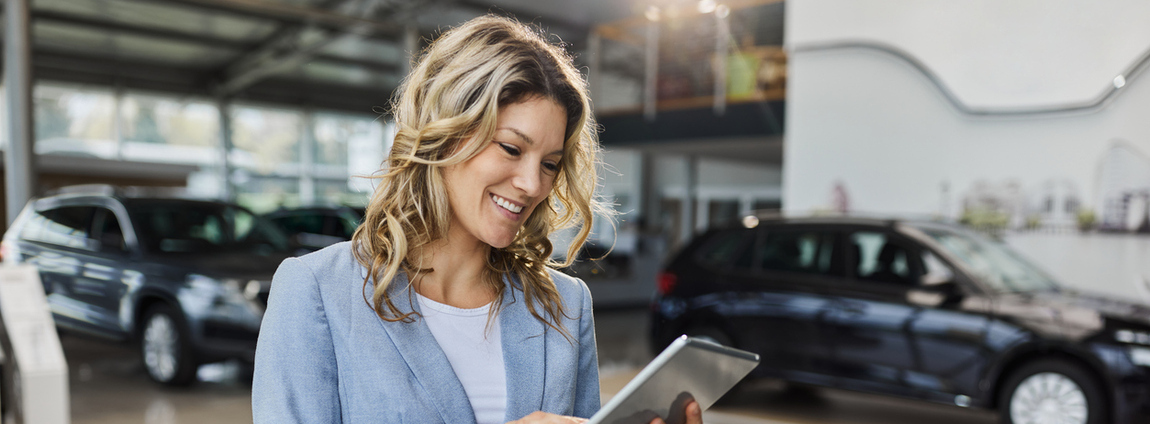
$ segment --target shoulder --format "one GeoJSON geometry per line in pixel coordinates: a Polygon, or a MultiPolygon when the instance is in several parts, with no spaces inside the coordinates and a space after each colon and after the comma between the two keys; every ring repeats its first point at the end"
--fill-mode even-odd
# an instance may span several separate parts
{"type": "Polygon", "coordinates": [[[584,281],[553,269],[548,269],[548,271],[557,291],[565,304],[568,308],[590,309],[592,301],[590,292],[584,281]]]}
{"type": "Polygon", "coordinates": [[[362,277],[366,272],[353,255],[351,242],[346,241],[331,245],[320,250],[295,258],[288,258],[284,263],[295,261],[301,266],[311,271],[317,276],[329,277],[334,276],[345,276],[356,275],[362,277]]]}

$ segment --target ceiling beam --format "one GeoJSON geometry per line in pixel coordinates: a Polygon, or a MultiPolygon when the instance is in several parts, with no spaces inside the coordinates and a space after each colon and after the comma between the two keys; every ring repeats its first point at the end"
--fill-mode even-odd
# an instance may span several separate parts
{"type": "MultiPolygon", "coordinates": [[[[57,12],[42,11],[33,13],[33,24],[38,22],[60,24],[83,28],[127,35],[153,38],[237,51],[250,51],[259,47],[259,42],[251,42],[216,36],[192,34],[185,32],[143,26],[92,18],[91,17],[57,12]]],[[[351,58],[325,54],[318,54],[311,58],[315,61],[345,66],[353,66],[380,73],[393,73],[399,70],[398,64],[351,58]]]]}
{"type": "Polygon", "coordinates": [[[264,0],[135,0],[153,4],[164,3],[188,6],[263,19],[270,19],[297,25],[317,25],[329,30],[348,32],[354,31],[362,35],[382,35],[392,38],[401,36],[402,27],[395,23],[360,17],[350,16],[314,7],[297,6],[287,3],[264,0]]]}
{"type": "MultiPolygon", "coordinates": [[[[206,75],[210,75],[210,69],[160,64],[134,60],[111,60],[99,54],[84,54],[73,52],[40,50],[33,52],[33,72],[38,81],[50,81],[106,87],[120,86],[125,89],[166,93],[182,96],[191,96],[211,100],[213,95],[212,88],[206,75]]],[[[270,78],[244,91],[237,99],[243,101],[295,107],[305,107],[321,110],[335,110],[365,114],[372,113],[372,107],[386,105],[394,86],[369,87],[353,85],[305,81],[296,79],[270,78]]]]}
{"type": "Polygon", "coordinates": [[[93,18],[89,16],[49,11],[34,11],[32,15],[33,23],[39,22],[61,24],[89,29],[144,37],[159,38],[167,40],[217,47],[232,50],[247,50],[255,47],[256,43],[243,41],[211,35],[200,35],[160,28],[135,25],[103,19],[93,18]]]}
{"type": "MultiPolygon", "coordinates": [[[[321,30],[310,24],[296,28],[284,28],[265,40],[258,48],[246,53],[235,61],[224,66],[221,72],[222,77],[215,89],[216,95],[224,97],[231,96],[262,79],[295,69],[319,54],[321,50],[333,44],[344,40],[361,38],[365,31],[354,28],[342,33],[321,30]]],[[[353,9],[362,17],[372,17],[382,0],[343,0],[334,2],[332,9],[353,9]]]]}

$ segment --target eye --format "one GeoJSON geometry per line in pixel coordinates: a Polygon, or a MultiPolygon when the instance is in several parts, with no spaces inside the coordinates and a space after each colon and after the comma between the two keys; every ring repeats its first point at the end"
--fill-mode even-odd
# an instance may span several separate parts
{"type": "Polygon", "coordinates": [[[544,162],[543,165],[544,169],[549,173],[556,173],[559,169],[559,164],[555,162],[544,162]]]}
{"type": "Polygon", "coordinates": [[[520,156],[520,150],[516,146],[509,144],[503,143],[499,143],[499,146],[509,154],[513,156],[520,156]]]}

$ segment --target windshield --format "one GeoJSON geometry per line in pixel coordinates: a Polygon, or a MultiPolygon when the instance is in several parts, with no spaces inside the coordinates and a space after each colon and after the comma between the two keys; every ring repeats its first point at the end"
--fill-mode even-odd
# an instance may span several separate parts
{"type": "Polygon", "coordinates": [[[129,209],[141,244],[148,252],[170,254],[185,254],[231,252],[248,252],[266,255],[289,250],[288,238],[275,227],[259,217],[238,206],[219,203],[173,200],[133,201],[129,209]]]}
{"type": "Polygon", "coordinates": [[[976,273],[978,278],[996,290],[1002,292],[1021,292],[1051,290],[1057,288],[1058,284],[1043,271],[1031,264],[1005,245],[974,234],[927,228],[918,228],[931,237],[976,273]]]}

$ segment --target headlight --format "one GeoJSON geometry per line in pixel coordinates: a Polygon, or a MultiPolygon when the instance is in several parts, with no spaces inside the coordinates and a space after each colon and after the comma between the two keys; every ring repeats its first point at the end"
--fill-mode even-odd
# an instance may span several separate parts
{"type": "Polygon", "coordinates": [[[1114,336],[1117,341],[1124,343],[1145,345],[1150,346],[1150,333],[1128,330],[1119,330],[1115,332],[1114,336]]]}
{"type": "Polygon", "coordinates": [[[188,276],[188,291],[190,304],[198,305],[197,309],[201,310],[208,314],[232,320],[247,320],[252,316],[262,316],[262,308],[253,301],[259,294],[260,282],[234,279],[218,279],[202,275],[193,274],[188,276]]]}
{"type": "Polygon", "coordinates": [[[1129,347],[1129,355],[1132,362],[1137,365],[1146,367],[1150,367],[1150,348],[1142,347],[1129,347]]]}
{"type": "Polygon", "coordinates": [[[244,299],[240,281],[233,279],[217,279],[202,275],[192,274],[188,276],[188,284],[193,291],[208,298],[214,299],[223,298],[228,301],[234,301],[244,299]]]}

